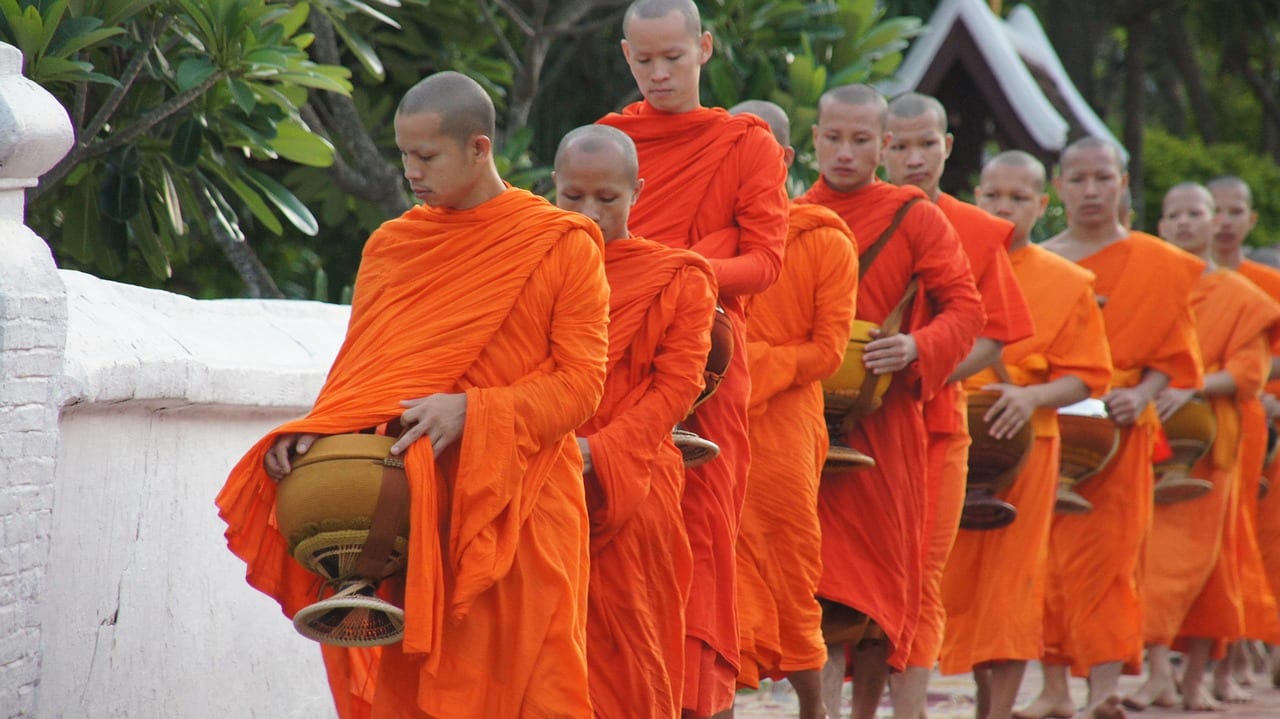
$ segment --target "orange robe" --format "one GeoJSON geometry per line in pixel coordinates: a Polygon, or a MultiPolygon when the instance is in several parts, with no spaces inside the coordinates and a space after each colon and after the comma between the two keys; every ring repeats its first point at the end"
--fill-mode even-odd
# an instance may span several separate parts
{"type": "MultiPolygon", "coordinates": [[[[921,402],[941,390],[957,364],[968,354],[984,323],[984,314],[968,263],[955,232],[937,207],[926,200],[912,207],[890,241],[859,282],[856,318],[881,324],[902,296],[912,276],[918,277],[925,301],[915,301],[909,322],[903,323],[918,347],[918,359],[894,376],[880,408],[856,425],[847,438],[848,444],[876,459],[878,466],[822,479],[819,494],[823,572],[818,594],[823,598],[859,610],[877,622],[894,648],[888,663],[896,669],[904,669],[919,614],[926,502],[925,485],[926,435],[921,402]]],[[[798,202],[822,204],[836,211],[848,224],[859,244],[860,255],[880,236],[902,204],[912,197],[925,197],[918,188],[894,186],[877,180],[847,194],[833,190],[821,178],[798,202]]]]}
{"type": "MultiPolygon", "coordinates": [[[[943,574],[942,595],[948,618],[941,653],[941,670],[947,674],[966,672],[987,661],[1039,659],[1043,649],[1044,613],[1049,538],[1059,474],[1060,442],[1056,408],[1037,408],[1030,421],[1034,442],[1023,467],[1008,490],[996,496],[1017,508],[1016,520],[1000,530],[960,531],[943,574]]],[[[1096,303],[1092,273],[1038,246],[1030,245],[1014,252],[1010,257],[1015,274],[1034,316],[1035,336],[1005,346],[1001,356],[1013,380],[1020,385],[1045,384],[1067,376],[1079,378],[1094,396],[1101,396],[1109,386],[1112,368],[1102,314],[1096,303]]],[[[1000,381],[990,368],[964,381],[969,392],[1000,381]]]]}
{"type": "Polygon", "coordinates": [[[692,578],[692,558],[679,507],[684,480],[682,456],[671,439],[671,428],[682,419],[701,390],[715,304],[714,282],[709,265],[701,256],[641,239],[616,239],[605,245],[605,271],[610,284],[609,369],[600,406],[594,417],[578,430],[578,436],[587,437],[594,471],[586,476],[587,501],[591,525],[591,563],[587,631],[588,672],[593,712],[595,717],[677,717],[680,711],[684,661],[684,608],[692,578]]]}
{"type": "MultiPolygon", "coordinates": [[[[732,116],[722,109],[701,108],[680,114],[663,113],[641,101],[599,121],[625,131],[637,144],[640,173],[647,185],[630,215],[629,226],[638,234],[668,246],[691,249],[709,259],[716,277],[720,304],[733,323],[735,348],[745,347],[744,297],[767,289],[780,274],[788,216],[783,153],[766,124],[749,113],[732,116]]],[[[739,663],[735,546],[750,461],[746,414],[750,391],[745,351],[734,351],[730,365],[714,395],[701,405],[685,426],[721,447],[717,460],[687,471],[682,505],[695,563],[694,582],[686,612],[688,642],[684,707],[703,717],[731,707],[739,663]]]]}
{"type": "MultiPolygon", "coordinates": [[[[1274,644],[1280,644],[1280,611],[1277,607],[1277,598],[1280,593],[1280,498],[1280,491],[1273,491],[1259,500],[1257,483],[1252,480],[1249,468],[1266,455],[1267,421],[1261,404],[1250,402],[1242,405],[1242,420],[1244,427],[1244,442],[1241,459],[1242,472],[1240,532],[1242,586],[1245,602],[1245,637],[1262,639],[1274,644]]],[[[1280,270],[1246,259],[1236,270],[1258,286],[1273,300],[1280,301],[1280,270]]],[[[1273,490],[1280,488],[1280,462],[1274,462],[1263,470],[1273,490]]],[[[1280,379],[1273,379],[1266,384],[1264,391],[1280,397],[1280,379]]],[[[1271,356],[1280,356],[1280,342],[1270,348],[1271,356]]]]}
{"type": "Polygon", "coordinates": [[[1244,599],[1240,583],[1239,518],[1242,459],[1242,403],[1256,399],[1271,366],[1271,339],[1280,316],[1280,308],[1248,280],[1228,269],[1202,275],[1191,295],[1205,372],[1227,371],[1235,381],[1235,396],[1210,398],[1218,427],[1211,452],[1199,462],[1194,476],[1208,476],[1214,485],[1211,493],[1187,502],[1157,507],[1143,575],[1153,582],[1143,586],[1149,610],[1157,598],[1171,612],[1153,613],[1162,632],[1156,638],[1167,645],[1167,628],[1173,628],[1181,636],[1234,640],[1244,633],[1244,599]],[[1162,590],[1182,601],[1178,603],[1156,593],[1162,590]]]}
{"type": "Polygon", "coordinates": [[[379,227],[366,244],[357,278],[348,333],[311,413],[271,431],[236,464],[217,500],[230,549],[248,564],[248,583],[277,600],[288,617],[315,600],[318,578],[293,560],[274,520],[275,485],[262,468],[264,453],[284,433],[336,434],[374,426],[401,415],[399,401],[444,392],[466,392],[467,406],[463,437],[435,458],[427,441],[415,441],[403,455],[410,488],[411,533],[406,573],[384,582],[380,591],[406,609],[403,642],[371,649],[322,647],[338,712],[345,719],[375,717],[585,716],[589,714],[585,651],[588,532],[581,459],[572,431],[591,416],[601,395],[605,373],[608,299],[598,227],[578,214],[565,212],[522,190],[512,189],[470,210],[454,211],[418,206],[379,227]]]}
{"type": "MultiPolygon", "coordinates": [[[[938,659],[943,640],[946,612],[942,597],[943,572],[957,535],[965,495],[970,439],[967,428],[966,396],[960,382],[955,382],[925,403],[924,410],[928,439],[926,534],[926,550],[921,602],[921,614],[908,661],[908,665],[932,669],[938,659]]],[[[1032,317],[1014,274],[1007,250],[1015,225],[942,192],[936,204],[955,229],[970,263],[975,283],[983,300],[987,321],[980,335],[1007,345],[1031,337],[1034,332],[1032,317]]]]}
{"type": "Polygon", "coordinates": [[[738,540],[738,592],[742,663],[739,685],[757,688],[760,676],[779,678],[793,671],[821,669],[827,657],[821,631],[821,610],[815,598],[821,574],[821,538],[817,512],[818,484],[828,445],[820,381],[839,369],[850,334],[856,299],[858,265],[855,244],[847,225],[834,212],[817,205],[792,205],[783,274],[771,288],[747,301],[750,318],[747,349],[752,389],[749,419],[752,461],[738,540]]]}
{"type": "Polygon", "coordinates": [[[1235,638],[1243,629],[1243,610],[1239,575],[1235,515],[1239,504],[1241,423],[1240,404],[1260,391],[1270,364],[1266,329],[1280,318],[1280,307],[1273,313],[1264,294],[1238,274],[1224,269],[1201,275],[1192,291],[1191,300],[1205,374],[1228,371],[1237,386],[1235,395],[1210,397],[1217,427],[1212,450],[1193,467],[1192,476],[1209,480],[1214,486],[1208,494],[1192,500],[1154,507],[1152,530],[1140,576],[1143,586],[1145,642],[1169,646],[1179,633],[1200,637],[1235,638]]]}
{"type": "MultiPolygon", "coordinates": [[[[1084,677],[1092,666],[1115,661],[1125,662],[1127,671],[1139,671],[1143,646],[1142,599],[1136,571],[1151,524],[1153,483],[1151,452],[1158,422],[1153,403],[1144,410],[1138,422],[1122,431],[1120,448],[1106,469],[1077,489],[1095,508],[1086,515],[1055,515],[1051,532],[1045,632],[1045,662],[1070,665],[1073,673],[1084,677]]],[[[1078,263],[1095,274],[1114,366],[1113,388],[1133,387],[1140,381],[1144,368],[1168,374],[1174,387],[1200,387],[1203,378],[1189,301],[1191,290],[1205,263],[1145,233],[1135,232],[1083,259],[1078,263]]]]}

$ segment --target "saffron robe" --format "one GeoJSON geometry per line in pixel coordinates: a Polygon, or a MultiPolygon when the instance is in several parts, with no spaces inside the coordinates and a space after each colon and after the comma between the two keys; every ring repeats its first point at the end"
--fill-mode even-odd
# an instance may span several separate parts
{"type": "MultiPolygon", "coordinates": [[[[1143,644],[1142,600],[1137,571],[1151,523],[1153,500],[1152,446],[1159,426],[1153,404],[1146,406],[1136,424],[1122,429],[1120,446],[1107,468],[1076,489],[1095,509],[1086,515],[1055,515],[1050,540],[1044,659],[1048,663],[1069,665],[1074,675],[1085,676],[1092,666],[1120,660],[1133,673],[1140,669],[1143,644]]],[[[1190,291],[1205,265],[1199,259],[1143,232],[1134,232],[1084,258],[1077,263],[1096,274],[1095,287],[1100,299],[1113,361],[1113,388],[1134,387],[1147,368],[1167,374],[1173,387],[1192,388],[1202,385],[1203,377],[1190,306],[1190,291]]]]}
{"type": "MultiPolygon", "coordinates": [[[[1280,491],[1272,491],[1264,498],[1259,498],[1257,486],[1252,486],[1247,468],[1252,467],[1256,457],[1265,456],[1267,440],[1267,420],[1262,405],[1249,402],[1242,405],[1242,421],[1244,428],[1244,441],[1241,459],[1242,475],[1240,523],[1242,588],[1245,604],[1245,636],[1280,645],[1280,612],[1277,608],[1277,598],[1280,594],[1280,498],[1280,491]],[[1242,525],[1246,522],[1253,524],[1252,531],[1242,525]],[[1255,548],[1258,554],[1256,561],[1252,555],[1255,548]]],[[[1280,270],[1252,260],[1244,260],[1236,270],[1263,290],[1273,300],[1280,301],[1280,270]]],[[[1280,461],[1262,469],[1272,489],[1280,487],[1280,461]]],[[[1280,379],[1270,379],[1263,391],[1280,397],[1280,379]]],[[[1270,355],[1280,357],[1280,344],[1271,346],[1270,355]]]]}
{"type": "MultiPolygon", "coordinates": [[[[877,459],[877,466],[823,478],[819,492],[823,571],[818,593],[820,597],[864,612],[883,629],[893,648],[889,663],[896,669],[904,669],[919,613],[924,538],[926,434],[921,402],[941,390],[958,363],[968,354],[985,321],[981,301],[959,239],[938,208],[926,200],[912,207],[873,265],[859,281],[856,318],[882,324],[914,276],[919,279],[924,301],[916,301],[904,330],[913,335],[919,358],[894,375],[880,408],[855,426],[845,439],[849,445],[877,459]]],[[[925,196],[918,188],[896,186],[876,180],[851,192],[836,192],[822,178],[797,201],[824,205],[836,211],[848,224],[859,244],[860,257],[890,223],[895,213],[908,199],[925,196]]]]}
{"type": "MultiPolygon", "coordinates": [[[[598,121],[625,131],[637,145],[640,173],[647,186],[630,213],[629,226],[635,233],[668,246],[692,250],[708,258],[716,277],[720,304],[733,324],[735,348],[746,347],[743,298],[771,286],[780,272],[788,218],[783,154],[766,123],[750,114],[730,115],[724,109],[700,108],[684,113],[663,113],[642,100],[598,121]]],[[[685,707],[703,716],[731,707],[739,665],[735,546],[750,461],[746,414],[750,391],[745,351],[735,351],[730,365],[716,391],[685,424],[688,428],[721,447],[718,459],[687,471],[682,507],[694,557],[694,582],[686,612],[690,656],[687,662],[685,707]]]]}
{"type": "Polygon", "coordinates": [[[1244,629],[1235,519],[1240,501],[1241,402],[1257,397],[1269,369],[1269,327],[1280,320],[1280,310],[1259,290],[1234,271],[1219,269],[1200,276],[1190,294],[1205,375],[1221,371],[1229,373],[1237,386],[1234,395],[1210,397],[1217,428],[1212,449],[1195,465],[1190,476],[1206,479],[1214,484],[1209,494],[1187,501],[1155,506],[1152,530],[1140,576],[1143,589],[1145,642],[1169,646],[1178,634],[1215,638],[1237,637],[1244,629]]]}
{"type": "Polygon", "coordinates": [[[702,387],[715,304],[714,280],[706,260],[692,252],[672,249],[641,238],[611,240],[605,246],[605,268],[610,287],[609,362],[603,398],[594,417],[577,430],[588,442],[594,471],[585,476],[591,528],[591,563],[587,631],[587,659],[592,709],[595,717],[679,717],[684,673],[684,609],[692,579],[692,557],[679,506],[684,483],[683,460],[671,437],[671,428],[684,417],[702,387]]]}
{"type": "MultiPolygon", "coordinates": [[[[1034,438],[1027,460],[1010,487],[996,496],[1017,508],[1016,521],[997,530],[959,532],[943,575],[942,593],[947,619],[941,654],[941,670],[946,674],[966,672],[983,663],[1000,660],[1027,660],[1040,658],[1043,647],[1044,611],[1050,529],[1059,475],[1060,435],[1056,408],[1037,408],[1029,421],[1034,438]]],[[[1021,386],[1044,384],[1069,376],[1081,380],[1096,398],[1109,388],[1112,370],[1102,313],[1096,304],[1092,273],[1038,246],[1029,244],[1010,255],[1012,267],[1034,317],[1035,336],[1004,346],[1001,357],[1013,380],[1021,386]]],[[[964,381],[969,392],[1002,381],[989,368],[964,381]]]]}
{"type": "Polygon", "coordinates": [[[315,600],[318,578],[292,559],[274,518],[276,485],[263,470],[263,457],[279,435],[289,433],[337,434],[375,426],[401,415],[399,401],[444,392],[467,394],[466,422],[461,439],[434,458],[429,441],[415,441],[403,455],[409,484],[411,525],[406,572],[383,583],[380,592],[405,608],[404,641],[378,648],[322,647],[338,712],[345,719],[375,717],[587,716],[589,712],[584,649],[587,577],[587,521],[581,459],[572,430],[591,416],[601,395],[605,373],[608,296],[598,227],[578,214],[565,212],[522,190],[512,189],[468,211],[416,207],[376,229],[364,248],[346,337],[311,413],[267,433],[235,466],[217,499],[230,549],[248,564],[248,583],[277,600],[288,617],[315,600]]]}
{"type": "MultiPolygon", "coordinates": [[[[967,426],[966,395],[960,382],[955,382],[925,403],[924,410],[928,439],[926,534],[926,552],[922,583],[921,614],[907,665],[932,669],[938,659],[942,644],[946,617],[942,593],[943,572],[957,535],[965,495],[970,441],[967,426]]],[[[1015,277],[1007,251],[1014,229],[1014,224],[941,192],[936,203],[956,231],[969,262],[986,314],[986,323],[980,335],[1007,345],[1032,336],[1034,332],[1032,316],[1015,277]]]]}
{"type": "Polygon", "coordinates": [[[792,205],[782,276],[771,288],[748,299],[748,359],[752,389],[749,417],[752,462],[737,547],[740,643],[743,659],[738,684],[758,688],[760,676],[780,678],[793,671],[820,669],[827,659],[821,631],[821,610],[815,598],[821,574],[821,537],[817,511],[818,485],[828,446],[821,382],[841,366],[850,334],[856,299],[858,265],[855,242],[846,224],[834,212],[818,205],[792,205]]]}

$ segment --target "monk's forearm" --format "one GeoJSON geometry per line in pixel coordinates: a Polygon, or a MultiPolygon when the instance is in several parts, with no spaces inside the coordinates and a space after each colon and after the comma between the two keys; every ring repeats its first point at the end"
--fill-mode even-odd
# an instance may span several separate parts
{"type": "Polygon", "coordinates": [[[1077,377],[1069,375],[1055,379],[1050,382],[1034,386],[1036,390],[1036,407],[1059,408],[1084,400],[1090,396],[1090,389],[1084,381],[1077,377]]]}
{"type": "Polygon", "coordinates": [[[1270,359],[1270,367],[1268,379],[1269,380],[1280,378],[1280,356],[1272,356],[1270,359]]]}
{"type": "Polygon", "coordinates": [[[995,363],[1000,358],[1003,347],[1002,343],[988,337],[978,337],[969,353],[952,372],[947,382],[962,381],[995,363]]]}
{"type": "Polygon", "coordinates": [[[1150,399],[1153,399],[1160,391],[1169,386],[1170,382],[1170,376],[1157,370],[1147,368],[1143,373],[1142,379],[1133,389],[1141,392],[1150,399]]]}
{"type": "Polygon", "coordinates": [[[1214,372],[1206,375],[1204,380],[1203,393],[1208,396],[1232,396],[1236,394],[1237,390],[1237,385],[1235,377],[1227,370],[1214,372]]]}

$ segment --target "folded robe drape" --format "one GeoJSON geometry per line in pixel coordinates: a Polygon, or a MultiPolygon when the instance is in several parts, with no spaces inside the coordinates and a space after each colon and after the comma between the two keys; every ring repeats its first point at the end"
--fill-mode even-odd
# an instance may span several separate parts
{"type": "MultiPolygon", "coordinates": [[[[1045,662],[1070,665],[1073,674],[1084,677],[1092,666],[1115,661],[1125,662],[1127,670],[1139,671],[1143,644],[1143,624],[1137,570],[1151,522],[1153,482],[1151,451],[1157,420],[1153,405],[1147,407],[1136,424],[1122,430],[1120,447],[1106,469],[1077,489],[1095,508],[1086,515],[1055,515],[1051,531],[1046,605],[1045,662]]],[[[1200,387],[1203,377],[1190,306],[1190,291],[1205,264],[1197,258],[1145,233],[1134,232],[1077,262],[1096,275],[1095,287],[1100,299],[1114,368],[1113,389],[1136,385],[1147,368],[1166,374],[1174,387],[1200,387]]]]}
{"type": "Polygon", "coordinates": [[[606,356],[607,293],[598,227],[583,217],[562,211],[523,190],[510,189],[469,211],[416,207],[374,231],[363,252],[347,335],[311,413],[266,434],[236,465],[217,499],[230,549],[247,562],[249,583],[279,601],[287,617],[314,600],[317,580],[291,558],[274,520],[275,483],[262,470],[263,455],[281,433],[351,433],[400,415],[399,401],[442,392],[466,392],[467,414],[462,440],[433,459],[429,442],[414,442],[404,456],[411,494],[411,535],[405,576],[383,583],[383,593],[405,604],[404,642],[375,649],[324,648],[331,686],[342,717],[491,717],[521,713],[582,716],[589,711],[584,657],[587,571],[587,525],[580,456],[571,432],[592,414],[602,391],[606,356]]]}
{"type": "MultiPolygon", "coordinates": [[[[766,123],[750,114],[731,115],[721,108],[700,108],[684,113],[664,113],[641,100],[598,121],[625,131],[637,145],[640,174],[647,185],[630,214],[629,227],[637,234],[670,247],[690,249],[708,258],[716,277],[720,304],[733,323],[735,348],[745,347],[744,297],[770,287],[780,272],[787,225],[786,171],[781,150],[766,123]]],[[[682,505],[695,563],[694,580],[686,615],[690,652],[687,679],[707,682],[686,681],[685,708],[707,716],[732,706],[734,682],[739,666],[735,545],[750,461],[746,406],[751,392],[745,352],[735,351],[730,366],[716,391],[686,423],[689,429],[718,444],[722,452],[715,461],[687,470],[682,505]],[[715,666],[714,677],[697,667],[715,666]]]]}
{"type": "MultiPolygon", "coordinates": [[[[927,492],[925,562],[922,579],[921,614],[907,665],[932,669],[938,659],[943,640],[946,613],[942,597],[943,572],[956,537],[964,502],[970,440],[967,428],[966,393],[957,381],[925,403],[924,414],[928,437],[927,492]]],[[[956,231],[970,264],[976,286],[982,298],[986,319],[981,335],[1005,345],[1033,336],[1033,319],[1014,274],[1007,250],[1014,228],[1012,223],[941,192],[936,204],[956,231]]]]}
{"type": "MultiPolygon", "coordinates": [[[[919,358],[895,375],[879,409],[872,416],[856,425],[846,439],[849,445],[877,459],[877,466],[847,474],[822,478],[819,493],[823,570],[819,596],[864,612],[881,626],[894,649],[889,662],[895,669],[904,669],[919,611],[925,504],[925,427],[920,403],[940,390],[957,364],[968,354],[985,321],[982,306],[966,258],[953,229],[935,205],[926,201],[916,203],[859,283],[856,318],[880,324],[898,302],[912,277],[919,277],[923,298],[916,301],[904,330],[913,335],[919,358]]],[[[918,188],[894,186],[877,180],[850,192],[835,191],[822,178],[796,202],[820,204],[836,211],[849,226],[859,244],[860,256],[891,223],[893,216],[908,199],[925,196],[918,188]]]]}
{"type": "MultiPolygon", "coordinates": [[[[1026,463],[1008,490],[997,496],[1017,507],[1017,519],[1008,526],[992,531],[960,531],[943,574],[942,595],[948,619],[941,654],[941,670],[947,674],[966,672],[983,663],[1000,660],[1027,660],[1039,658],[1043,647],[1043,623],[1049,535],[1059,474],[1060,441],[1056,409],[1038,408],[1030,420],[1035,440],[1026,463]]],[[[1095,397],[1105,393],[1111,381],[1111,361],[1101,312],[1096,303],[1092,273],[1038,246],[1028,245],[1011,254],[1012,267],[1033,315],[1036,329],[1032,337],[1006,345],[1001,356],[1017,385],[1045,384],[1068,376],[1081,380],[1095,397]]],[[[965,381],[966,390],[975,391],[1001,380],[988,368],[965,381]]]]}
{"type": "Polygon", "coordinates": [[[588,674],[593,715],[605,719],[659,719],[679,716],[682,691],[685,640],[684,611],[692,578],[692,558],[680,508],[684,479],[682,456],[671,440],[671,428],[684,417],[702,387],[715,303],[714,282],[709,264],[700,255],[636,238],[610,240],[605,247],[605,268],[610,287],[609,366],[599,410],[577,433],[588,440],[594,471],[585,477],[591,528],[591,561],[587,631],[588,674]]]}
{"type": "Polygon", "coordinates": [[[839,369],[848,342],[856,302],[857,266],[856,246],[847,225],[832,210],[816,205],[792,205],[783,274],[771,288],[748,299],[748,361],[752,382],[749,422],[752,461],[737,546],[740,643],[743,659],[738,684],[757,688],[761,676],[780,678],[793,671],[820,669],[827,659],[821,632],[821,610],[815,598],[821,574],[821,543],[817,509],[818,484],[828,445],[820,381],[839,369]]]}

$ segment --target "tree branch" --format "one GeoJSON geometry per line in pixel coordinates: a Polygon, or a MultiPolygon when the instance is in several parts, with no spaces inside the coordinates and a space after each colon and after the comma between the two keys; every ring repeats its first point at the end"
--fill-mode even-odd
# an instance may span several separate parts
{"type": "Polygon", "coordinates": [[[222,214],[207,194],[205,188],[193,185],[192,192],[200,206],[200,210],[208,220],[207,224],[214,242],[222,251],[244,284],[248,296],[252,298],[285,298],[283,294],[250,245],[245,241],[231,235],[222,224],[212,218],[222,214]]]}
{"type": "Polygon", "coordinates": [[[488,26],[498,41],[499,46],[508,62],[512,65],[516,73],[522,72],[524,66],[522,57],[508,39],[496,19],[489,4],[486,0],[481,0],[478,4],[488,26]]]}

